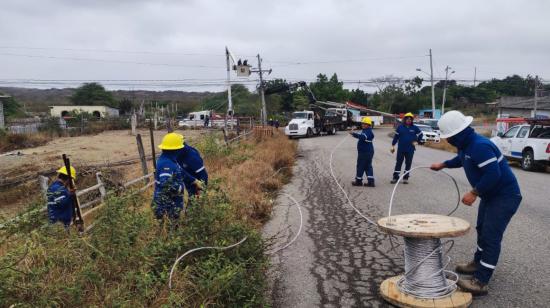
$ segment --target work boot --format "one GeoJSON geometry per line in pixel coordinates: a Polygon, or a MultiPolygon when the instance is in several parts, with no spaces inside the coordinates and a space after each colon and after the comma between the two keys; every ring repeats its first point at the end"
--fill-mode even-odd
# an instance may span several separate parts
{"type": "Polygon", "coordinates": [[[463,290],[470,293],[474,296],[483,296],[488,294],[488,285],[484,283],[481,282],[475,278],[471,278],[469,279],[459,279],[457,283],[458,286],[463,290]]]}
{"type": "Polygon", "coordinates": [[[394,179],[396,178],[392,179],[390,183],[392,184],[396,184],[398,180],[399,179],[394,179]]]}
{"type": "Polygon", "coordinates": [[[363,184],[361,180],[357,180],[356,178],[356,180],[352,182],[352,186],[363,186],[363,184]]]}
{"type": "Polygon", "coordinates": [[[364,185],[367,187],[375,187],[375,185],[374,181],[370,182],[369,182],[364,185]]]}
{"type": "Polygon", "coordinates": [[[476,262],[472,260],[468,263],[462,263],[457,265],[455,269],[457,273],[468,275],[473,275],[477,270],[478,266],[476,262]]]}
{"type": "Polygon", "coordinates": [[[408,182],[409,184],[408,179],[403,179],[402,183],[403,181],[403,184],[408,184],[408,182]]]}

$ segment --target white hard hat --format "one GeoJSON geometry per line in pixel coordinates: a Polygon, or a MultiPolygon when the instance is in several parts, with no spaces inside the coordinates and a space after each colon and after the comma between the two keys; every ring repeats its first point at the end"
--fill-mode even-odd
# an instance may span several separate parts
{"type": "Polygon", "coordinates": [[[473,117],[469,116],[465,116],[465,115],[458,111],[453,110],[445,113],[438,121],[438,125],[440,129],[440,138],[448,138],[453,136],[459,133],[468,127],[473,121],[473,117]]]}

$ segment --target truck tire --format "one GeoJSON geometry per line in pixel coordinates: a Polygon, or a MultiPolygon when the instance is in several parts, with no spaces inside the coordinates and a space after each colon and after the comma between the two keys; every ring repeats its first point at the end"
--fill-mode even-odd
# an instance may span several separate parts
{"type": "Polygon", "coordinates": [[[313,132],[311,128],[308,128],[307,130],[306,137],[310,138],[311,137],[313,136],[313,132]]]}
{"type": "Polygon", "coordinates": [[[521,165],[522,169],[526,171],[533,171],[537,170],[537,165],[534,159],[534,155],[532,150],[528,149],[524,151],[523,152],[522,156],[521,165]]]}

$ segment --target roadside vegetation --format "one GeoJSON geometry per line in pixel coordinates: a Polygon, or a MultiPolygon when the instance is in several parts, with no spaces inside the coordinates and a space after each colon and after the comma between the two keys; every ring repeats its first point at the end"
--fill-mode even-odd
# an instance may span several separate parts
{"type": "MultiPolygon", "coordinates": [[[[263,240],[258,228],[269,215],[274,194],[289,177],[296,150],[295,143],[278,134],[274,137],[261,140],[252,139],[227,147],[216,136],[207,136],[196,145],[204,155],[211,179],[207,192],[201,196],[197,204],[189,209],[176,228],[167,223],[159,225],[150,211],[151,192],[135,195],[127,193],[111,196],[95,218],[95,226],[87,236],[79,237],[73,232],[69,235],[65,234],[62,227],[47,225],[45,214],[33,214],[3,230],[0,245],[0,306],[19,304],[23,306],[115,306],[142,307],[146,306],[215,307],[260,307],[266,305],[264,295],[266,284],[264,275],[268,265],[265,249],[270,244],[263,240]],[[172,291],[168,287],[168,278],[171,267],[177,257],[190,249],[202,246],[226,246],[237,242],[246,236],[246,241],[237,248],[224,251],[200,251],[188,256],[179,263],[172,281],[172,291]]],[[[30,209],[44,206],[37,201],[30,209]]]]}

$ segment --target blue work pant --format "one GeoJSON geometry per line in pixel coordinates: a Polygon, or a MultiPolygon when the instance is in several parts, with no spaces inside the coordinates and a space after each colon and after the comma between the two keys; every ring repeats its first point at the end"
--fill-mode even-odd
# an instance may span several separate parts
{"type": "Polygon", "coordinates": [[[374,185],[374,177],[372,163],[374,152],[358,152],[357,164],[356,169],[356,180],[358,181],[362,181],[363,176],[366,172],[368,183],[373,183],[374,185]]]}
{"type": "Polygon", "coordinates": [[[478,213],[476,231],[477,229],[477,249],[473,260],[478,264],[478,269],[473,276],[481,282],[488,283],[497,264],[501,250],[501,243],[506,228],[512,217],[516,212],[522,199],[521,195],[498,195],[486,200],[482,199],[479,206],[478,213]]]}
{"type": "MultiPolygon", "coordinates": [[[[402,152],[398,151],[397,154],[396,163],[393,174],[393,179],[397,180],[399,178],[403,161],[405,161],[405,172],[409,171],[411,168],[413,158],[414,154],[414,151],[406,152],[402,152]]],[[[409,173],[407,173],[404,177],[404,179],[408,179],[409,177],[409,173]]]]}

